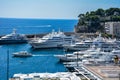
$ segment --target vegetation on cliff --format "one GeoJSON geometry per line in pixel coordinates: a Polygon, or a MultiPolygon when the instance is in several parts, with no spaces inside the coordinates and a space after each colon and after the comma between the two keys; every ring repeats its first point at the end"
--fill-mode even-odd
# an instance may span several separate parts
{"type": "Polygon", "coordinates": [[[100,8],[95,11],[87,12],[84,14],[79,14],[78,18],[79,16],[79,20],[78,23],[75,27],[75,31],[79,33],[80,31],[80,33],[83,32],[95,32],[99,31],[100,32],[104,32],[104,23],[108,21],[120,21],[120,8],[110,8],[105,10],[100,8]]]}

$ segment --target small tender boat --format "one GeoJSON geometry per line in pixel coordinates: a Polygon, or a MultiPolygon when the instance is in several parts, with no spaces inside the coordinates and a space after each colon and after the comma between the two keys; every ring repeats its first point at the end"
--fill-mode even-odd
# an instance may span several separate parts
{"type": "Polygon", "coordinates": [[[13,52],[13,57],[28,57],[32,56],[32,54],[27,52],[28,51],[22,51],[14,53],[13,52]]]}

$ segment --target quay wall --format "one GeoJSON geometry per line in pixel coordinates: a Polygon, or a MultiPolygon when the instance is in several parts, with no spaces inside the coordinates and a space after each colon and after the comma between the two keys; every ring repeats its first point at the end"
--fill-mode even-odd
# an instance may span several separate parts
{"type": "MultiPolygon", "coordinates": [[[[81,33],[69,32],[64,32],[65,35],[69,36],[74,35],[78,37],[83,36],[88,37],[95,36],[95,33],[81,33]]],[[[40,38],[49,33],[44,33],[42,34],[25,34],[27,38],[29,38],[40,37],[40,38]]],[[[0,37],[4,36],[6,35],[0,35],[0,37]]]]}
{"type": "MultiPolygon", "coordinates": [[[[27,38],[34,38],[36,35],[36,37],[40,37],[40,38],[49,33],[44,33],[42,34],[26,34],[27,38]]],[[[76,34],[73,32],[65,32],[64,34],[68,36],[76,34]]]]}
{"type": "MultiPolygon", "coordinates": [[[[81,33],[69,32],[64,32],[65,35],[69,36],[73,35],[79,38],[80,37],[82,36],[87,37],[96,37],[96,34],[94,33],[81,33]]],[[[36,37],[40,37],[40,38],[49,33],[45,33],[43,34],[32,34],[26,35],[28,39],[29,38],[34,38],[36,35],[36,37]]]]}

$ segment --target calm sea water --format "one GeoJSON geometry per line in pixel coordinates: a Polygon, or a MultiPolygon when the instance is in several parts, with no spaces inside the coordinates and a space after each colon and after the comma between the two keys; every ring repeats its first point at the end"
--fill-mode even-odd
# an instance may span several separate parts
{"type": "Polygon", "coordinates": [[[78,24],[77,23],[77,20],[69,20],[53,19],[16,19],[12,18],[14,19],[8,18],[0,18],[0,35],[5,34],[11,33],[12,29],[15,29],[13,28],[17,29],[17,32],[24,34],[32,34],[43,33],[47,33],[52,31],[52,29],[55,29],[55,31],[58,31],[59,29],[64,32],[73,32],[74,30],[74,25],[78,24]]]}
{"type": "MultiPolygon", "coordinates": [[[[61,72],[66,71],[66,69],[63,64],[62,64],[57,61],[59,61],[55,56],[54,58],[54,53],[55,55],[60,54],[64,54],[66,53],[62,50],[64,49],[40,49],[36,50],[32,49],[30,45],[28,44],[13,44],[11,45],[0,45],[0,80],[6,80],[7,72],[7,49],[9,52],[9,77],[11,77],[16,73],[25,73],[42,72],[61,72]],[[12,53],[22,51],[25,50],[33,54],[33,56],[32,57],[24,58],[16,58],[12,57],[12,53]]],[[[12,29],[15,28],[16,28],[19,33],[26,34],[46,33],[53,31],[52,30],[52,29],[59,30],[59,27],[62,31],[69,32],[73,31],[74,25],[77,24],[77,20],[50,20],[34,19],[5,19],[1,18],[0,21],[0,35],[7,34],[11,33],[12,29]]]]}

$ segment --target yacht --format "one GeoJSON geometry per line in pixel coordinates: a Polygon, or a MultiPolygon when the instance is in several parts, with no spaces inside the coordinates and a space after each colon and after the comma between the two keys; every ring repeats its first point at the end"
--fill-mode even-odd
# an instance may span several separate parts
{"type": "Polygon", "coordinates": [[[117,55],[120,59],[120,50],[115,50],[114,48],[111,52],[113,55],[113,56],[117,55]]]}
{"type": "Polygon", "coordinates": [[[89,47],[90,49],[91,43],[87,43],[82,41],[83,42],[78,42],[66,45],[63,45],[63,47],[64,47],[66,51],[78,51],[76,50],[80,51],[83,51],[88,49],[89,47]]]}
{"type": "Polygon", "coordinates": [[[65,44],[70,44],[72,40],[73,41],[74,41],[73,38],[74,40],[73,36],[67,36],[62,32],[61,31],[55,32],[53,29],[52,33],[50,33],[46,35],[41,38],[40,38],[37,40],[32,40],[28,43],[34,48],[49,48],[62,47],[64,43],[65,44]]]}
{"type": "Polygon", "coordinates": [[[26,43],[27,41],[27,37],[26,39],[25,35],[16,33],[16,30],[14,28],[12,33],[1,37],[0,40],[0,44],[7,44],[20,43],[26,43]]]}
{"type": "MultiPolygon", "coordinates": [[[[60,62],[66,62],[77,61],[78,59],[76,55],[72,54],[67,54],[63,55],[53,55],[58,58],[60,62]]],[[[79,60],[80,60],[80,59],[79,58],[79,60]]]]}
{"type": "Polygon", "coordinates": [[[71,61],[75,61],[80,60],[78,61],[82,60],[83,56],[83,55],[87,55],[89,52],[89,54],[92,53],[99,53],[100,52],[100,48],[95,49],[95,47],[94,49],[93,47],[85,51],[77,51],[72,53],[74,54],[70,54],[58,55],[53,55],[56,57],[62,62],[65,62],[68,61],[66,62],[71,61]]]}
{"type": "Polygon", "coordinates": [[[83,56],[82,61],[83,63],[87,62],[90,63],[88,62],[92,63],[90,62],[98,64],[101,63],[113,62],[114,53],[113,55],[113,53],[105,52],[100,52],[98,53],[93,53],[87,54],[83,56]]]}
{"type": "Polygon", "coordinates": [[[101,37],[101,33],[97,38],[94,39],[92,44],[93,44],[97,47],[101,48],[101,51],[108,52],[110,52],[114,49],[118,50],[119,48],[118,44],[116,43],[114,39],[107,38],[109,39],[101,37]]]}
{"type": "Polygon", "coordinates": [[[89,40],[85,41],[79,42],[73,44],[65,45],[64,46],[65,50],[71,50],[82,51],[86,50],[92,46],[95,45],[96,48],[101,48],[101,51],[109,52],[113,50],[114,49],[119,49],[119,47],[115,42],[115,40],[109,39],[108,39],[101,37],[101,35],[100,33],[98,37],[88,41],[89,40]]]}
{"type": "Polygon", "coordinates": [[[13,57],[28,57],[32,56],[32,54],[27,52],[28,51],[22,51],[14,53],[13,52],[13,57]]]}

